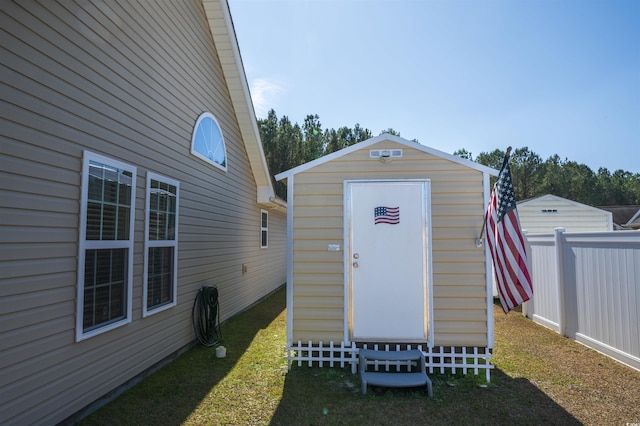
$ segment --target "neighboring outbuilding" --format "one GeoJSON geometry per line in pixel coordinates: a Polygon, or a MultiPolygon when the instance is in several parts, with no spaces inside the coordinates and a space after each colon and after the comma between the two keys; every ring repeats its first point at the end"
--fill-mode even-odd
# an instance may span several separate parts
{"type": "Polygon", "coordinates": [[[517,207],[522,229],[529,234],[548,233],[553,233],[555,229],[560,227],[565,228],[566,232],[584,232],[613,231],[613,220],[611,212],[553,195],[548,194],[536,198],[524,201],[518,203],[517,207]]]}
{"type": "Polygon", "coordinates": [[[202,285],[218,286],[221,321],[243,310],[283,285],[286,279],[286,203],[275,197],[226,0],[187,0],[158,2],[68,2],[24,0],[3,2],[0,14],[2,67],[0,120],[1,180],[0,215],[0,425],[53,424],[72,421],[90,405],[181,353],[195,343],[191,312],[195,297],[202,285]]]}
{"type": "MultiPolygon", "coordinates": [[[[638,220],[640,209],[640,205],[612,205],[610,206],[596,206],[599,208],[612,213],[613,221],[613,230],[624,230],[633,229],[634,220],[638,220]],[[631,224],[631,228],[627,226],[631,224]]],[[[636,225],[640,228],[640,222],[636,225]]]]}
{"type": "Polygon", "coordinates": [[[640,228],[640,208],[631,219],[625,224],[625,228],[627,229],[634,230],[639,230],[640,228]]]}
{"type": "Polygon", "coordinates": [[[493,346],[493,299],[491,287],[491,261],[486,248],[476,246],[490,194],[489,180],[497,171],[470,161],[388,134],[383,134],[277,175],[276,180],[287,180],[288,195],[287,294],[288,352],[291,361],[355,363],[354,355],[362,345],[393,349],[419,346],[426,352],[429,369],[450,367],[485,371],[489,379],[491,350],[493,346]]]}

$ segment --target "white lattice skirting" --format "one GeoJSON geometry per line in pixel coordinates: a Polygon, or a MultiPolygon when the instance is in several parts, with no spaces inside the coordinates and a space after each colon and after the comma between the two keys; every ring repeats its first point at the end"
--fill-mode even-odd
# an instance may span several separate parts
{"type": "MultiPolygon", "coordinates": [[[[490,372],[494,367],[490,362],[492,355],[488,348],[439,346],[430,348],[423,345],[399,344],[361,344],[362,348],[386,351],[392,351],[418,349],[425,353],[425,363],[429,373],[444,373],[449,371],[453,374],[461,370],[463,374],[468,374],[471,370],[477,376],[482,369],[486,376],[486,381],[490,382],[490,372]]],[[[289,367],[296,361],[299,367],[305,364],[309,366],[317,365],[323,368],[327,363],[329,367],[337,366],[344,368],[346,364],[351,366],[352,373],[357,373],[358,355],[359,348],[354,341],[346,345],[343,341],[338,346],[332,341],[327,344],[322,342],[314,343],[310,341],[306,343],[298,341],[298,343],[286,348],[289,367]]],[[[408,362],[396,361],[376,361],[371,364],[377,369],[381,367],[388,371],[390,367],[400,368],[408,362]]]]}

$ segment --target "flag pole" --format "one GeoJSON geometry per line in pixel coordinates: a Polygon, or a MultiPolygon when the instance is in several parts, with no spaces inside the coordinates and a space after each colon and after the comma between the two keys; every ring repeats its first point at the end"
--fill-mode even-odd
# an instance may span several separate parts
{"type": "MultiPolygon", "coordinates": [[[[478,247],[479,248],[483,246],[484,233],[486,225],[486,213],[483,221],[481,230],[479,236],[476,240],[476,247],[478,247]]],[[[512,148],[513,147],[509,146],[506,151],[501,170],[499,171],[502,171],[506,165],[508,161],[512,148]]]]}

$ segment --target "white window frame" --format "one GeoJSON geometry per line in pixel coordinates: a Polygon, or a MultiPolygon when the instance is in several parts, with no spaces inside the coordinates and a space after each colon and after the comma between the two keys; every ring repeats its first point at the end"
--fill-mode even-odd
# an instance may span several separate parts
{"type": "Polygon", "coordinates": [[[77,286],[76,327],[76,341],[87,339],[122,326],[131,322],[132,312],[133,263],[134,255],[134,236],[136,189],[136,181],[137,171],[136,167],[89,151],[84,151],[81,181],[81,197],[80,213],[78,266],[77,270],[78,278],[77,286]],[[85,266],[86,251],[96,249],[127,249],[126,293],[125,297],[126,301],[125,318],[85,332],[83,331],[84,298],[85,266]],[[86,240],[89,181],[89,171],[91,160],[105,165],[130,172],[132,181],[131,190],[129,226],[129,240],[86,240]]]}
{"type": "Polygon", "coordinates": [[[268,248],[268,239],[269,241],[268,233],[268,229],[269,215],[267,210],[261,209],[260,220],[260,245],[261,249],[268,248]],[[266,215],[267,226],[263,226],[263,216],[266,215]],[[266,237],[266,244],[263,244],[263,233],[265,233],[266,237]]]}
{"type": "Polygon", "coordinates": [[[145,232],[144,253],[143,292],[143,318],[155,314],[176,306],[177,302],[177,285],[178,253],[178,232],[180,186],[179,181],[160,175],[151,172],[147,172],[146,185],[145,218],[145,232]],[[152,180],[154,180],[171,185],[176,187],[175,233],[174,240],[149,240],[151,185],[152,180]],[[172,247],[174,251],[173,256],[172,287],[172,301],[155,307],[149,307],[147,302],[148,294],[148,272],[149,249],[153,247],[172,247]]]}
{"type": "Polygon", "coordinates": [[[197,119],[193,129],[191,141],[191,153],[193,155],[225,172],[228,170],[228,159],[224,137],[222,129],[214,115],[209,112],[203,112],[197,119]],[[224,165],[217,162],[199,152],[195,148],[195,144],[201,122],[206,119],[211,119],[217,127],[221,138],[221,145],[224,155],[224,165]]]}

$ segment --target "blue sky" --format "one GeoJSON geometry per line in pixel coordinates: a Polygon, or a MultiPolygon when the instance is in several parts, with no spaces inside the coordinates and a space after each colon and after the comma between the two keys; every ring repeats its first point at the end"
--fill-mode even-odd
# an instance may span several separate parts
{"type": "Polygon", "coordinates": [[[464,147],[475,156],[482,152],[527,146],[545,160],[552,154],[588,165],[595,173],[601,167],[640,173],[640,0],[479,0],[475,1],[345,0],[228,0],[257,117],[264,118],[270,108],[301,125],[307,114],[318,114],[324,129],[359,124],[377,134],[390,127],[400,132],[401,136],[449,153],[464,147]]]}

